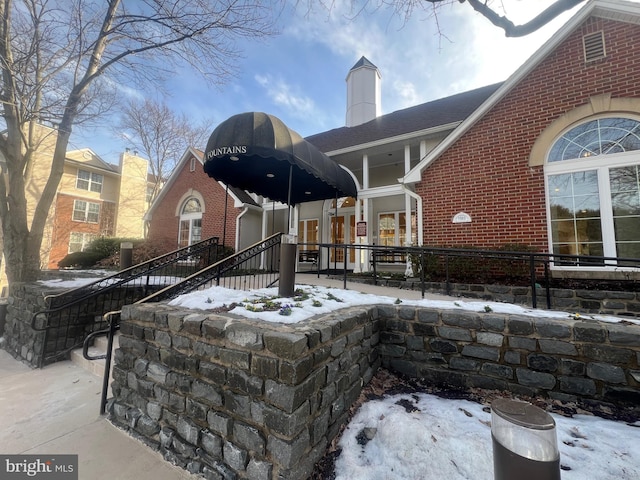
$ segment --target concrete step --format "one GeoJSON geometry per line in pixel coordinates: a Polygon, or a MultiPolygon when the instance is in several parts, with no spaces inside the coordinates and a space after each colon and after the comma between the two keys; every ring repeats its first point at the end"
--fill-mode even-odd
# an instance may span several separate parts
{"type": "MultiPolygon", "coordinates": [[[[73,363],[101,378],[103,377],[105,365],[105,359],[95,360],[88,360],[83,357],[82,347],[71,351],[70,359],[73,363]]],[[[102,355],[106,353],[107,347],[107,336],[101,336],[96,338],[93,346],[89,347],[88,353],[93,356],[102,355]]],[[[119,332],[114,336],[113,350],[117,349],[119,346],[119,332]]]]}

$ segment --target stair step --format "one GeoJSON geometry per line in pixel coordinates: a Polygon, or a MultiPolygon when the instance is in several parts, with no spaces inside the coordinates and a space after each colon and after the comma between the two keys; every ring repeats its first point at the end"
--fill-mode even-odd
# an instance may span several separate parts
{"type": "MultiPolygon", "coordinates": [[[[101,378],[103,377],[105,365],[105,359],[95,360],[88,360],[84,358],[82,347],[71,351],[70,359],[73,363],[101,378]]],[[[94,356],[105,354],[107,349],[107,336],[102,336],[95,339],[94,346],[89,347],[88,351],[89,355],[94,356]]],[[[115,335],[113,345],[113,351],[119,347],[119,334],[115,335]]],[[[110,379],[110,384],[112,379],[110,379]]]]}

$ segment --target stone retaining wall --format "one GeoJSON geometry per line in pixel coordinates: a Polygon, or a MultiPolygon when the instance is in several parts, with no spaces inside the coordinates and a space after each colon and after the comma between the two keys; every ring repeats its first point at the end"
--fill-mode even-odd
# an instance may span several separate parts
{"type": "Polygon", "coordinates": [[[23,361],[33,367],[41,366],[45,331],[36,331],[31,328],[31,323],[33,314],[46,308],[44,299],[45,295],[52,292],[43,289],[42,285],[23,283],[12,286],[7,302],[4,334],[5,344],[3,348],[13,356],[23,361]]]}
{"type": "MultiPolygon", "coordinates": [[[[626,291],[581,290],[550,288],[550,309],[582,313],[616,315],[631,317],[640,317],[640,286],[637,292],[626,291]]],[[[425,290],[429,292],[451,295],[451,296],[532,306],[531,288],[524,286],[491,285],[479,284],[450,283],[448,290],[445,282],[425,282],[425,290]]],[[[420,279],[397,280],[381,278],[377,280],[377,285],[414,290],[422,290],[420,279]]],[[[536,295],[538,308],[547,308],[547,293],[545,288],[537,288],[536,295]]],[[[349,277],[349,282],[361,282],[372,284],[373,280],[360,280],[349,277]]],[[[334,277],[341,280],[343,277],[334,277]]]]}
{"type": "Polygon", "coordinates": [[[602,323],[569,318],[553,319],[403,306],[379,306],[353,307],[291,325],[261,322],[227,314],[200,313],[161,304],[125,307],[122,318],[120,348],[116,353],[111,420],[154,448],[159,449],[166,459],[209,479],[306,479],[347,419],[348,410],[380,365],[407,375],[424,378],[430,383],[464,389],[475,387],[506,390],[530,396],[542,395],[563,400],[572,400],[606,408],[609,402],[624,406],[640,403],[640,326],[602,323]]]}
{"type": "Polygon", "coordinates": [[[162,287],[162,285],[139,286],[114,289],[70,307],[70,310],[62,310],[51,314],[43,313],[37,317],[35,325],[38,329],[50,324],[48,331],[35,330],[30,326],[34,313],[47,310],[46,295],[53,295],[68,291],[64,289],[48,287],[38,283],[17,283],[11,286],[10,295],[7,299],[4,334],[5,348],[11,355],[35,368],[41,367],[48,363],[69,358],[71,348],[78,348],[89,333],[107,326],[103,321],[103,314],[110,311],[119,310],[123,302],[130,303],[162,287]]]}
{"type": "Polygon", "coordinates": [[[376,348],[379,340],[377,308],[353,308],[290,326],[256,321],[225,315],[208,315],[156,305],[127,306],[122,312],[120,346],[115,356],[112,419],[155,448],[159,448],[167,460],[212,479],[306,479],[346,420],[349,409],[380,364],[376,348]]]}
{"type": "Polygon", "coordinates": [[[464,389],[475,388],[503,390],[530,397],[543,396],[566,401],[585,402],[594,407],[611,405],[640,408],[640,326],[636,324],[599,322],[578,317],[550,318],[503,314],[404,307],[378,306],[381,334],[380,351],[383,366],[412,377],[424,378],[430,383],[464,389]]]}

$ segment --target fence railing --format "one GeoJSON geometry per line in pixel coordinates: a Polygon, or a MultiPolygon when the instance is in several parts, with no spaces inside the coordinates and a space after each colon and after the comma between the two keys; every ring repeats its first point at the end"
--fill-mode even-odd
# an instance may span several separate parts
{"type": "Polygon", "coordinates": [[[82,286],[44,297],[46,308],[35,313],[32,317],[31,325],[34,330],[46,332],[42,344],[41,367],[67,355],[73,349],[82,345],[85,338],[93,332],[105,329],[107,325],[103,318],[104,313],[114,310],[120,310],[123,305],[132,303],[167,285],[173,284],[210,264],[218,261],[223,255],[223,247],[218,244],[218,238],[214,237],[157,257],[82,286]]]}
{"type": "Polygon", "coordinates": [[[555,254],[525,251],[462,249],[427,247],[408,247],[353,244],[298,243],[298,267],[306,265],[307,271],[328,272],[342,276],[345,288],[348,276],[352,273],[352,264],[366,265],[364,276],[369,276],[374,284],[393,273],[420,281],[423,297],[429,282],[444,282],[447,295],[451,292],[451,284],[456,283],[473,283],[529,286],[531,293],[532,308],[537,308],[539,290],[543,289],[547,308],[551,308],[550,271],[551,267],[589,267],[592,271],[602,267],[615,267],[618,271],[640,272],[640,258],[613,257],[555,254]]]}
{"type": "MultiPolygon", "coordinates": [[[[211,286],[220,286],[232,289],[241,289],[245,290],[270,287],[279,280],[279,276],[281,233],[277,233],[235,254],[208,266],[174,284],[165,287],[145,297],[132,302],[138,304],[172,299],[180,295],[211,286]]],[[[94,335],[107,335],[108,341],[108,350],[106,354],[98,357],[91,357],[87,354],[89,337],[85,343],[82,354],[89,360],[105,358],[105,367],[101,400],[100,413],[105,414],[111,363],[111,350],[114,335],[119,328],[121,310],[115,310],[105,314],[103,321],[108,326],[94,335]]]]}

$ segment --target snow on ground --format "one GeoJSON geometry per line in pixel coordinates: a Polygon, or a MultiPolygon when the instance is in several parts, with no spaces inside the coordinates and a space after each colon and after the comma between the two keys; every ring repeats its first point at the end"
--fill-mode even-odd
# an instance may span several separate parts
{"type": "MultiPolygon", "coordinates": [[[[335,464],[336,480],[434,480],[438,479],[457,480],[493,480],[493,459],[489,408],[472,401],[445,399],[433,395],[420,393],[396,395],[364,403],[348,425],[339,443],[342,451],[335,464]],[[371,440],[367,442],[362,432],[364,428],[377,429],[371,440]],[[416,410],[405,408],[407,399],[416,410]],[[404,399],[403,406],[397,403],[404,399]]],[[[587,415],[576,415],[572,418],[551,414],[555,421],[563,480],[636,480],[640,478],[640,423],[630,425],[587,415]]]]}
{"type": "MultiPolygon", "coordinates": [[[[500,313],[552,318],[577,318],[581,315],[549,310],[539,310],[506,303],[457,300],[453,301],[431,300],[401,300],[396,297],[392,297],[362,293],[355,290],[345,290],[320,286],[296,285],[296,295],[292,298],[279,298],[277,287],[246,291],[215,287],[182,295],[171,301],[170,305],[203,310],[213,309],[234,303],[243,305],[235,307],[231,312],[250,318],[256,318],[271,322],[296,323],[316,315],[351,306],[378,304],[396,304],[421,306],[442,309],[460,309],[479,312],[490,311],[500,313]],[[289,312],[280,308],[269,311],[265,311],[269,306],[268,302],[290,306],[289,312]]],[[[585,315],[589,318],[615,323],[620,323],[620,317],[601,315],[585,315]]],[[[640,320],[626,319],[625,321],[640,324],[640,320]]]]}
{"type": "MultiPolygon", "coordinates": [[[[470,401],[446,399],[422,393],[391,396],[364,403],[347,427],[339,443],[342,451],[335,465],[336,480],[493,480],[493,463],[489,408],[470,401]],[[372,439],[364,441],[363,428],[376,429],[372,439]],[[408,411],[406,401],[413,403],[416,411],[408,411]]],[[[357,291],[297,284],[294,298],[279,298],[277,288],[243,291],[215,287],[183,295],[171,301],[171,305],[194,309],[206,310],[238,304],[231,312],[244,316],[272,322],[295,323],[313,316],[349,306],[398,303],[444,309],[458,309],[556,318],[579,317],[565,312],[538,310],[505,303],[469,301],[400,300],[396,298],[362,293],[357,291]]],[[[572,418],[552,414],[557,424],[557,435],[561,458],[562,480],[640,480],[640,422],[628,424],[586,415],[576,415],[572,418]]],[[[96,279],[76,279],[78,280],[41,282],[50,286],[69,288],[80,286],[96,279]]],[[[588,314],[589,318],[618,323],[621,318],[588,314]]],[[[636,320],[624,318],[626,322],[640,323],[636,320]]]]}

